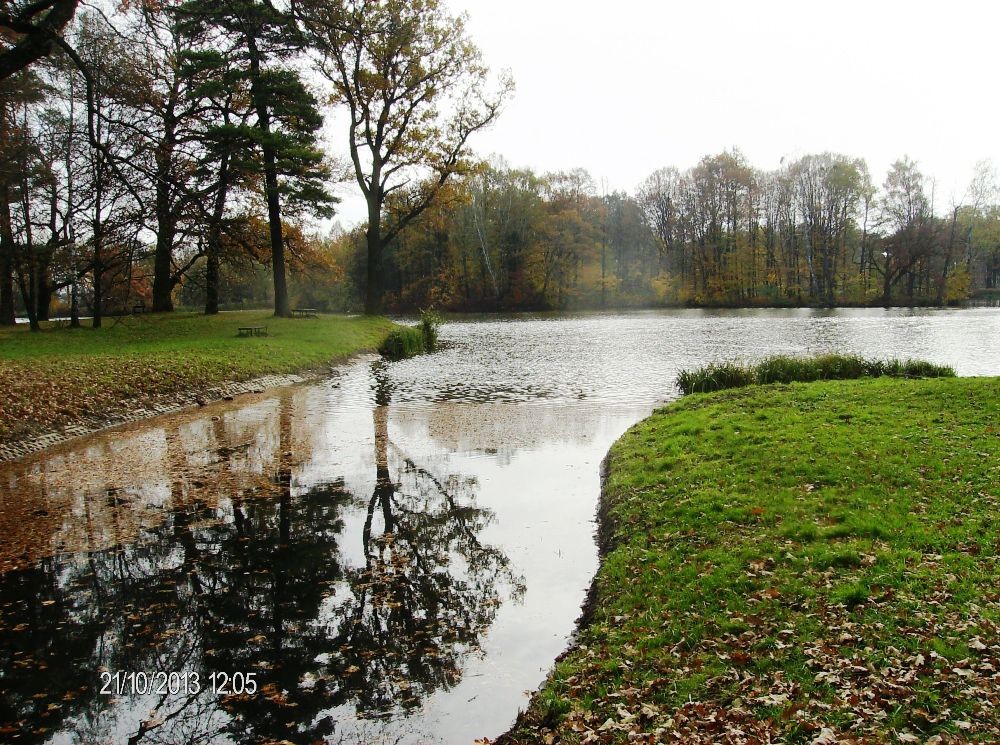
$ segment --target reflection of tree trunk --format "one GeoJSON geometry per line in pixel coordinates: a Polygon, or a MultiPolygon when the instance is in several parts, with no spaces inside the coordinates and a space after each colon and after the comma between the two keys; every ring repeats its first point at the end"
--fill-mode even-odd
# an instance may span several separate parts
{"type": "Polygon", "coordinates": [[[388,463],[388,406],[376,406],[373,412],[375,439],[376,481],[375,489],[369,502],[362,537],[364,553],[370,559],[371,530],[376,506],[381,506],[384,525],[383,534],[394,532],[394,520],[392,512],[392,498],[395,492],[395,486],[391,480],[388,463]]]}
{"type": "Polygon", "coordinates": [[[394,486],[391,480],[388,465],[388,406],[377,406],[373,412],[375,431],[376,461],[376,485],[374,494],[382,508],[384,523],[384,533],[394,533],[391,499],[394,493],[394,486]]]}
{"type": "MultiPolygon", "coordinates": [[[[280,652],[283,642],[283,605],[287,581],[284,570],[285,565],[284,556],[289,549],[291,512],[292,451],[291,434],[292,409],[290,392],[285,392],[279,400],[279,460],[277,480],[279,486],[278,545],[275,552],[272,568],[272,645],[276,653],[280,652]]],[[[275,656],[280,660],[280,655],[275,656]]]]}
{"type": "Polygon", "coordinates": [[[166,474],[170,489],[170,510],[175,515],[180,515],[189,511],[184,504],[185,491],[183,482],[186,471],[186,458],[183,447],[179,441],[181,435],[179,430],[169,431],[164,431],[164,439],[166,450],[166,474]]]}
{"type": "Polygon", "coordinates": [[[173,538],[183,549],[183,559],[179,577],[186,577],[195,596],[201,596],[204,591],[198,569],[202,556],[190,527],[194,520],[195,512],[199,507],[199,503],[185,504],[184,478],[187,472],[187,457],[180,439],[180,429],[165,433],[165,439],[167,458],[167,478],[170,485],[171,500],[170,505],[173,518],[173,538]]]}

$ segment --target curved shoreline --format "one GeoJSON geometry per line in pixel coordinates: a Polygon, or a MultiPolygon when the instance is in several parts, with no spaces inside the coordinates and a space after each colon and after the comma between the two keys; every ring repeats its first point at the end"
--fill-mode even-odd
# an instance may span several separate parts
{"type": "MultiPolygon", "coordinates": [[[[614,549],[615,524],[611,514],[607,491],[607,484],[610,471],[611,453],[618,439],[609,448],[599,467],[599,475],[600,487],[597,501],[595,539],[598,551],[598,564],[589,586],[573,631],[564,650],[553,660],[550,670],[545,679],[531,694],[527,708],[518,711],[516,719],[509,728],[495,739],[484,738],[483,742],[487,745],[519,745],[523,742],[514,733],[520,729],[531,727],[537,700],[551,678],[556,665],[577,650],[581,634],[589,627],[592,622],[598,606],[598,581],[606,556],[614,549]]],[[[631,426],[627,432],[644,420],[644,419],[631,426]]]]}
{"type": "Polygon", "coordinates": [[[326,368],[310,367],[297,372],[264,375],[241,381],[237,380],[221,381],[212,385],[155,395],[140,400],[128,399],[119,401],[115,407],[94,415],[80,418],[58,427],[41,427],[35,433],[0,444],[0,465],[79,437],[83,437],[123,425],[151,419],[243,395],[261,393],[267,390],[311,382],[327,377],[341,367],[363,356],[374,354],[373,350],[362,350],[352,355],[331,361],[326,368]]]}
{"type": "Polygon", "coordinates": [[[277,318],[258,310],[210,316],[191,314],[143,314],[99,330],[47,328],[38,333],[0,328],[0,462],[19,458],[73,438],[217,400],[315,379],[360,353],[373,352],[398,325],[383,317],[355,317],[325,315],[304,319],[277,318]],[[241,339],[237,331],[249,327],[271,330],[251,339],[241,339]]]}
{"type": "Polygon", "coordinates": [[[636,424],[613,445],[602,463],[598,542],[601,560],[573,637],[515,722],[492,745],[544,742],[713,742],[731,734],[739,741],[806,733],[818,742],[841,742],[853,732],[842,721],[856,720],[868,741],[890,741],[897,732],[909,741],[951,742],[950,737],[999,735],[1000,721],[969,692],[972,679],[988,699],[1000,691],[990,677],[1000,653],[996,640],[995,549],[983,534],[998,496],[990,484],[989,453],[1000,446],[991,418],[1000,379],[882,380],[749,387],[680,401],[636,424]],[[918,703],[928,685],[941,695],[940,705],[922,704],[915,719],[878,694],[884,684],[897,692],[901,702],[918,703]],[[627,521],[628,531],[616,534],[615,522],[627,521]],[[914,443],[901,453],[896,440],[914,443]],[[979,433],[972,450],[966,440],[979,433]]]}

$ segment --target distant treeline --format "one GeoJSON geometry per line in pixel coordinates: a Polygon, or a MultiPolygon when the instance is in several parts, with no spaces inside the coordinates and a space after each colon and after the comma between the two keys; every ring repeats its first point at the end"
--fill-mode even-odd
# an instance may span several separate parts
{"type": "MultiPolygon", "coordinates": [[[[748,306],[793,305],[945,304],[960,301],[976,290],[1000,286],[1000,215],[991,165],[982,163],[963,203],[933,206],[928,182],[909,158],[895,162],[880,190],[874,186],[864,160],[828,153],[804,156],[775,171],[755,170],[737,150],[706,157],[686,172],[669,167],[652,173],[634,194],[600,192],[593,178],[583,170],[540,175],[494,162],[475,175],[453,183],[446,198],[392,243],[385,260],[387,306],[399,311],[433,306],[449,310],[471,310],[688,305],[748,306]]],[[[337,262],[358,287],[363,273],[362,228],[339,241],[337,262]]]]}

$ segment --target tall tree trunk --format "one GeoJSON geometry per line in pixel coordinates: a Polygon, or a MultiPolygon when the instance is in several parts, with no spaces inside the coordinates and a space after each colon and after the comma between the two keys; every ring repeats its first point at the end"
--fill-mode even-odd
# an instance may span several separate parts
{"type": "Polygon", "coordinates": [[[102,254],[103,224],[100,214],[101,206],[101,179],[99,174],[96,196],[95,212],[96,216],[93,222],[93,311],[92,328],[98,328],[102,327],[103,305],[102,299],[103,289],[103,258],[102,254]]]}
{"type": "Polygon", "coordinates": [[[22,298],[29,321],[31,331],[40,331],[36,304],[38,284],[38,276],[35,252],[29,244],[27,255],[27,276],[26,278],[23,264],[19,266],[17,272],[17,278],[22,298]]]}
{"type": "Polygon", "coordinates": [[[373,182],[368,198],[368,227],[366,233],[367,248],[366,289],[365,307],[364,311],[366,315],[376,315],[382,313],[382,259],[383,245],[381,235],[381,212],[380,208],[381,200],[377,185],[373,182]]]}
{"type": "Polygon", "coordinates": [[[74,267],[74,275],[71,287],[70,328],[81,328],[79,313],[79,295],[78,280],[74,267]]]}
{"type": "Polygon", "coordinates": [[[103,308],[102,297],[103,289],[102,276],[103,270],[101,264],[102,260],[100,246],[95,240],[93,276],[93,307],[92,328],[99,328],[102,326],[103,308]]]}
{"type": "Polygon", "coordinates": [[[607,242],[606,234],[602,235],[601,250],[601,307],[606,309],[606,264],[607,242]]]}
{"type": "Polygon", "coordinates": [[[0,325],[14,325],[16,321],[14,297],[14,243],[9,199],[10,193],[8,186],[4,184],[0,190],[0,325]]]}
{"type": "Polygon", "coordinates": [[[174,103],[172,98],[167,100],[163,113],[163,134],[155,153],[156,172],[155,191],[155,212],[157,224],[154,258],[154,272],[152,292],[152,311],[157,312],[173,312],[172,290],[175,284],[172,277],[172,264],[174,243],[176,236],[176,217],[172,202],[171,169],[176,140],[176,120],[173,109],[174,103]]]}
{"type": "Polygon", "coordinates": [[[884,276],[882,299],[884,307],[891,307],[891,302],[892,274],[890,270],[889,260],[886,256],[886,264],[884,276]]]}
{"type": "MultiPolygon", "coordinates": [[[[16,322],[14,291],[14,277],[15,249],[11,213],[11,197],[10,184],[6,176],[0,184],[0,325],[14,326],[16,322]]],[[[10,131],[8,108],[6,104],[0,104],[0,141],[8,142],[10,131]]]]}
{"type": "Polygon", "coordinates": [[[25,308],[29,321],[29,326],[32,331],[36,332],[40,331],[40,325],[38,321],[36,310],[33,300],[35,296],[34,291],[36,283],[36,275],[34,267],[29,265],[27,281],[24,272],[19,269],[17,273],[18,282],[25,308]]]}
{"type": "Polygon", "coordinates": [[[836,258],[833,253],[834,249],[828,245],[827,249],[827,253],[824,257],[824,271],[826,275],[825,280],[826,297],[827,305],[831,308],[835,306],[835,299],[836,277],[835,264],[836,258]]]}
{"type": "Polygon", "coordinates": [[[50,317],[50,310],[53,292],[48,261],[38,262],[36,285],[36,314],[39,321],[48,321],[50,317]]]}
{"type": "Polygon", "coordinates": [[[175,142],[176,121],[169,103],[163,117],[164,133],[156,151],[155,213],[157,222],[156,241],[154,256],[154,274],[152,292],[152,311],[157,312],[173,312],[172,291],[174,284],[172,280],[172,266],[173,250],[176,233],[176,218],[172,202],[171,176],[170,172],[175,142]]]}
{"type": "Polygon", "coordinates": [[[959,208],[957,206],[953,208],[953,215],[946,252],[944,257],[941,275],[938,283],[936,297],[936,305],[941,306],[945,305],[945,298],[948,275],[951,267],[952,258],[957,236],[957,220],[959,208]]]}
{"type": "Polygon", "coordinates": [[[205,314],[211,315],[219,312],[218,304],[219,294],[222,223],[228,194],[229,180],[229,154],[224,154],[220,163],[219,184],[212,215],[212,222],[209,229],[206,252],[206,297],[205,314]]]}
{"type": "Polygon", "coordinates": [[[154,257],[154,275],[152,293],[152,312],[170,312],[174,310],[172,299],[172,290],[173,284],[171,276],[172,262],[172,250],[175,231],[161,223],[158,229],[154,257]]]}
{"type": "Polygon", "coordinates": [[[265,182],[267,194],[274,290],[274,304],[276,316],[290,316],[290,310],[287,289],[283,239],[276,165],[276,158],[274,148],[265,145],[263,149],[265,162],[265,182]]]}
{"type": "Polygon", "coordinates": [[[32,331],[40,331],[37,309],[37,305],[39,282],[39,254],[34,242],[34,234],[32,228],[30,206],[28,200],[29,189],[27,182],[27,174],[28,170],[26,164],[22,163],[21,205],[25,244],[24,251],[25,256],[17,268],[17,275],[23,301],[32,331]],[[27,282],[25,278],[25,269],[23,260],[27,260],[27,282]]]}
{"type": "Polygon", "coordinates": [[[206,256],[206,300],[204,314],[213,315],[219,312],[218,302],[219,298],[219,239],[214,230],[208,238],[206,256]]]}
{"type": "Polygon", "coordinates": [[[252,35],[248,39],[251,73],[251,95],[258,118],[257,125],[263,134],[261,147],[264,160],[265,185],[272,259],[275,316],[290,316],[286,276],[282,224],[281,219],[275,147],[271,141],[270,114],[261,84],[261,56],[252,35]]]}
{"type": "Polygon", "coordinates": [[[9,247],[6,240],[0,240],[0,326],[14,326],[16,319],[14,305],[13,269],[9,253],[9,247]]]}

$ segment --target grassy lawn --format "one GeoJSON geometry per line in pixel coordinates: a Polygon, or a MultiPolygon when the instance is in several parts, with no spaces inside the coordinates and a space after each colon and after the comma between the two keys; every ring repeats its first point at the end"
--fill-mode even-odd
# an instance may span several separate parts
{"type": "Polygon", "coordinates": [[[374,350],[396,325],[383,318],[328,316],[300,319],[278,319],[266,311],[246,311],[207,316],[196,314],[159,314],[106,319],[104,329],[70,329],[51,325],[34,335],[24,326],[0,329],[0,441],[23,436],[38,427],[65,424],[147,396],[177,392],[226,380],[243,380],[265,374],[291,372],[315,366],[365,350],[374,350]],[[241,338],[236,335],[238,326],[267,326],[268,336],[241,338]]]}
{"type": "Polygon", "coordinates": [[[506,742],[1000,742],[1000,379],[867,380],[752,387],[689,397],[658,412],[626,433],[611,449],[603,509],[605,550],[588,623],[506,742]]]}

